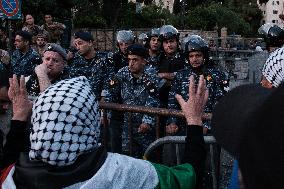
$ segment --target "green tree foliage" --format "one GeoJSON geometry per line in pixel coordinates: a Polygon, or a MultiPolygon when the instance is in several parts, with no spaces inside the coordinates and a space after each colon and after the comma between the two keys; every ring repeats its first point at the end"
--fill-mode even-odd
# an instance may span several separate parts
{"type": "Polygon", "coordinates": [[[126,0],[119,0],[115,1],[111,0],[103,0],[102,3],[102,16],[106,19],[108,27],[109,26],[117,27],[116,26],[119,19],[119,17],[124,16],[124,12],[128,10],[125,9],[128,9],[127,4],[128,1],[126,0]]]}
{"type": "Polygon", "coordinates": [[[172,14],[170,14],[169,10],[163,8],[155,5],[151,5],[144,8],[143,8],[141,16],[144,17],[147,22],[144,27],[160,27],[163,22],[166,23],[171,23],[173,24],[174,19],[175,21],[176,16],[172,14]]]}
{"type": "Polygon", "coordinates": [[[67,19],[71,18],[71,7],[73,7],[75,3],[75,0],[23,0],[22,3],[22,12],[24,15],[28,14],[32,14],[34,17],[36,22],[39,23],[43,23],[43,20],[44,14],[49,14],[53,15],[56,19],[67,19]]]}
{"type": "Polygon", "coordinates": [[[161,23],[172,23],[172,22],[176,16],[172,14],[170,14],[169,10],[163,8],[159,6],[154,5],[144,6],[141,13],[136,13],[136,4],[131,2],[127,4],[120,10],[123,11],[118,14],[120,15],[118,18],[118,24],[119,28],[133,28],[137,27],[138,28],[157,27],[161,26],[161,23]]]}
{"type": "Polygon", "coordinates": [[[242,18],[236,13],[228,8],[225,7],[218,3],[212,3],[212,4],[206,7],[200,6],[196,7],[192,12],[191,10],[186,18],[186,23],[188,27],[192,29],[213,30],[216,25],[220,28],[225,27],[227,27],[229,33],[236,33],[246,35],[250,33],[251,31],[250,25],[242,18]]]}
{"type": "Polygon", "coordinates": [[[92,27],[99,28],[110,27],[119,28],[148,27],[159,27],[162,23],[171,24],[179,28],[213,30],[216,25],[220,28],[224,26],[228,28],[229,33],[232,32],[245,35],[254,34],[259,26],[262,15],[256,4],[257,0],[175,0],[174,7],[174,14],[170,14],[168,10],[164,9],[160,6],[150,5],[153,0],[139,0],[139,2],[144,2],[148,6],[144,6],[141,13],[136,13],[136,7],[135,3],[128,3],[128,0],[119,0],[115,1],[111,0],[23,0],[23,13],[25,14],[29,13],[34,15],[37,23],[42,23],[44,13],[50,13],[57,19],[69,19],[73,18],[74,27],[92,27]]]}
{"type": "Polygon", "coordinates": [[[73,10],[75,14],[73,19],[73,23],[75,27],[81,27],[86,28],[88,27],[103,28],[107,26],[107,22],[105,18],[102,15],[102,8],[101,10],[102,5],[102,1],[81,0],[77,0],[77,2],[75,2],[75,7],[74,5],[73,10]]]}

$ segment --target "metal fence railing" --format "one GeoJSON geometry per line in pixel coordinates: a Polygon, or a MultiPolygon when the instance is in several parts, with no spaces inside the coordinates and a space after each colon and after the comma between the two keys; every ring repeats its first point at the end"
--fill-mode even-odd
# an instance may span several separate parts
{"type": "MultiPolygon", "coordinates": [[[[106,134],[107,133],[106,129],[108,121],[107,120],[107,115],[106,110],[112,110],[124,112],[129,112],[128,117],[129,115],[128,119],[131,123],[128,123],[129,127],[129,136],[131,142],[133,137],[132,132],[132,128],[131,119],[132,113],[140,113],[149,114],[155,116],[156,124],[156,139],[160,138],[160,117],[163,116],[170,116],[175,117],[184,118],[182,111],[172,109],[156,108],[141,106],[137,106],[122,104],[112,103],[100,102],[99,106],[103,111],[103,117],[104,132],[102,133],[106,134]]],[[[205,120],[211,119],[212,114],[208,113],[204,113],[203,118],[205,120]]],[[[104,145],[107,145],[107,138],[105,135],[103,138],[104,145]]],[[[132,145],[130,141],[129,151],[131,155],[132,153],[132,145]]]]}
{"type": "MultiPolygon", "coordinates": [[[[104,126],[103,128],[104,132],[102,133],[107,133],[107,114],[106,110],[112,110],[125,112],[129,112],[128,123],[128,131],[130,140],[129,141],[129,148],[130,156],[132,153],[132,142],[133,138],[132,129],[131,117],[133,113],[141,113],[154,115],[156,119],[156,138],[157,140],[150,144],[147,149],[144,153],[144,159],[147,159],[149,155],[155,151],[159,146],[166,144],[176,144],[176,152],[177,164],[181,163],[180,159],[179,148],[179,144],[185,144],[185,136],[168,136],[160,138],[160,117],[165,116],[171,116],[175,117],[184,118],[182,111],[178,110],[158,108],[153,108],[142,106],[137,106],[122,104],[110,103],[100,102],[99,105],[100,109],[102,109],[103,113],[104,126]]],[[[212,177],[212,184],[211,188],[217,189],[218,185],[218,180],[220,173],[220,150],[214,150],[215,146],[218,146],[214,137],[212,136],[204,136],[205,143],[209,146],[209,158],[210,170],[212,177]]],[[[212,114],[208,113],[203,113],[203,119],[206,120],[211,119],[212,114]]],[[[106,147],[107,145],[107,135],[103,135],[103,142],[106,147]]]]}

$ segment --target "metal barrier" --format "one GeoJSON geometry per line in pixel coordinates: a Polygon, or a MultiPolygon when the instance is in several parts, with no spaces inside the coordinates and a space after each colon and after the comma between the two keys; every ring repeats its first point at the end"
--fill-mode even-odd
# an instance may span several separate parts
{"type": "MultiPolygon", "coordinates": [[[[131,120],[132,113],[144,113],[154,115],[156,118],[156,136],[157,140],[150,144],[144,154],[144,159],[146,159],[153,150],[159,146],[170,143],[181,144],[185,144],[185,136],[168,136],[160,138],[159,134],[160,128],[160,121],[159,116],[172,116],[182,118],[184,118],[182,111],[172,109],[154,108],[142,106],[137,106],[122,104],[110,103],[100,102],[99,107],[103,110],[104,124],[105,124],[104,129],[104,133],[106,133],[107,125],[107,115],[105,110],[112,110],[125,112],[129,112],[128,123],[129,139],[130,137],[129,146],[129,151],[132,156],[132,142],[133,138],[131,120]]],[[[217,154],[218,159],[217,160],[217,164],[215,164],[214,158],[216,154],[214,154],[213,145],[217,143],[213,136],[204,136],[205,143],[209,145],[210,157],[210,165],[212,177],[212,188],[217,189],[218,183],[219,172],[220,162],[220,154],[221,153],[217,154]]],[[[204,121],[212,118],[212,114],[208,113],[204,113],[202,117],[204,121]]],[[[177,155],[177,163],[180,163],[179,153],[177,155]]],[[[105,135],[104,138],[104,144],[107,145],[107,140],[105,135]]],[[[176,154],[179,151],[179,150],[176,150],[176,154]]],[[[177,148],[178,149],[178,145],[177,148]]]]}
{"type": "MultiPolygon", "coordinates": [[[[132,145],[133,137],[131,121],[131,117],[133,113],[142,113],[154,115],[156,118],[156,138],[157,140],[150,145],[144,154],[144,158],[148,159],[147,158],[148,156],[157,146],[168,143],[176,143],[180,144],[185,143],[185,136],[168,136],[161,138],[159,134],[160,128],[160,116],[172,116],[182,118],[184,118],[182,111],[172,109],[156,108],[141,106],[137,106],[122,104],[99,102],[99,106],[103,111],[103,124],[104,122],[103,133],[104,133],[103,140],[104,145],[107,145],[108,138],[106,134],[108,125],[106,110],[112,110],[125,112],[129,112],[128,122],[129,142],[129,151],[132,156],[132,145]]],[[[210,156],[210,165],[212,177],[212,188],[217,189],[218,184],[217,179],[219,172],[215,169],[219,170],[218,166],[220,165],[220,160],[218,157],[218,165],[216,166],[214,159],[213,146],[216,142],[214,136],[204,136],[206,144],[209,144],[210,156]]],[[[212,114],[208,113],[204,113],[201,119],[206,120],[211,119],[212,114]]],[[[179,153],[177,154],[177,158],[179,159],[179,153]]],[[[220,154],[217,154],[220,158],[220,154]]],[[[176,162],[180,163],[179,160],[176,162]]]]}
{"type": "MultiPolygon", "coordinates": [[[[104,110],[103,111],[103,117],[104,132],[103,132],[105,136],[103,138],[104,145],[107,145],[107,137],[105,134],[107,133],[106,129],[108,121],[107,120],[107,115],[105,110],[113,110],[117,111],[128,112],[130,113],[128,118],[129,128],[128,127],[130,141],[133,139],[132,128],[131,119],[132,113],[142,113],[154,115],[156,119],[156,139],[160,138],[160,116],[171,116],[175,117],[184,118],[182,111],[173,109],[156,108],[150,107],[141,106],[137,106],[122,104],[112,103],[100,102],[99,105],[100,109],[104,110]]],[[[210,120],[213,114],[209,113],[204,113],[202,117],[204,121],[205,120],[210,120]]],[[[130,142],[130,143],[129,150],[131,156],[132,154],[132,143],[130,142]]]]}
{"type": "MultiPolygon", "coordinates": [[[[106,129],[108,125],[107,116],[107,114],[105,110],[112,110],[125,112],[129,112],[128,122],[129,128],[128,127],[130,141],[133,141],[132,140],[133,136],[132,132],[132,128],[131,119],[132,113],[141,113],[154,115],[156,119],[156,139],[160,138],[159,131],[160,133],[160,116],[170,116],[175,117],[184,118],[182,111],[173,109],[156,108],[150,107],[140,106],[136,106],[124,104],[123,104],[100,102],[99,104],[99,108],[103,110],[103,118],[104,132],[102,133],[106,134],[107,133],[106,129]]],[[[202,117],[203,120],[210,120],[213,114],[209,113],[204,113],[202,117]]],[[[104,145],[107,145],[107,137],[105,136],[103,137],[104,145]]],[[[132,156],[132,143],[130,142],[129,151],[130,149],[130,153],[132,156]]]]}

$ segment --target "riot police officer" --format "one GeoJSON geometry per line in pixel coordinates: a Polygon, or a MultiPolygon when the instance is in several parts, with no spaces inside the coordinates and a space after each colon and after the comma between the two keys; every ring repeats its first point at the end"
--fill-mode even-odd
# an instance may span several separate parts
{"type": "MultiPolygon", "coordinates": [[[[215,66],[209,62],[209,48],[207,44],[199,35],[193,35],[189,37],[188,41],[185,46],[185,51],[184,53],[187,59],[188,63],[186,67],[182,70],[177,73],[174,79],[171,90],[169,96],[169,103],[168,107],[171,109],[179,109],[178,103],[175,98],[175,94],[180,94],[183,98],[188,99],[189,97],[187,92],[189,83],[189,76],[193,75],[197,78],[202,74],[206,80],[206,84],[209,91],[209,98],[204,110],[207,113],[211,113],[216,103],[224,94],[228,86],[228,82],[225,78],[224,73],[215,66]]],[[[184,134],[183,126],[184,126],[183,122],[174,118],[169,118],[167,128],[166,126],[167,133],[174,134],[178,133],[184,134]]],[[[207,129],[210,129],[210,122],[206,120],[203,124],[205,134],[207,131],[207,129]]]]}
{"type": "Polygon", "coordinates": [[[258,32],[264,39],[266,43],[266,47],[268,52],[270,53],[277,49],[278,48],[282,47],[284,43],[284,30],[277,25],[275,24],[268,23],[263,25],[258,29],[258,32]]]}
{"type": "Polygon", "coordinates": [[[158,28],[152,28],[150,32],[147,35],[147,40],[145,46],[145,47],[149,49],[149,52],[148,65],[150,65],[154,68],[157,69],[158,60],[159,54],[160,56],[160,51],[161,43],[158,38],[159,37],[160,29],[158,28]]]}
{"type": "MultiPolygon", "coordinates": [[[[156,74],[152,74],[145,69],[146,61],[148,54],[147,49],[138,44],[134,44],[129,46],[127,50],[128,54],[128,66],[121,69],[109,83],[110,87],[109,91],[110,91],[112,99],[110,101],[118,103],[117,102],[130,105],[134,105],[150,107],[159,107],[158,90],[158,86],[160,81],[156,74]]],[[[155,141],[155,119],[151,116],[146,114],[134,113],[131,120],[133,127],[133,144],[132,142],[133,149],[133,156],[141,158],[143,153],[151,142],[155,141]]],[[[124,122],[122,128],[122,148],[124,153],[128,153],[129,147],[129,140],[127,112],[124,115],[124,122]]]]}
{"type": "Polygon", "coordinates": [[[158,73],[159,77],[160,77],[167,80],[167,86],[163,88],[160,92],[160,99],[162,107],[167,107],[168,98],[168,94],[170,90],[172,81],[176,72],[184,68],[185,64],[185,59],[183,55],[179,50],[179,33],[177,29],[171,25],[165,25],[160,28],[159,39],[162,43],[161,47],[162,51],[158,61],[158,73]]]}
{"type": "Polygon", "coordinates": [[[127,60],[127,47],[135,42],[135,37],[132,31],[130,30],[119,30],[116,36],[118,50],[113,54],[114,69],[115,73],[117,73],[119,69],[120,69],[128,65],[127,60]]]}

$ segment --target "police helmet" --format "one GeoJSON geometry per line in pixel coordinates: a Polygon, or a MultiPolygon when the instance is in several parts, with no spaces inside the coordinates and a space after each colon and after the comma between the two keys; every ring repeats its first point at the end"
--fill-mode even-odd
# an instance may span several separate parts
{"type": "Polygon", "coordinates": [[[276,24],[269,23],[262,25],[258,30],[258,32],[264,39],[268,46],[282,47],[281,46],[283,45],[284,35],[284,30],[277,25],[276,24]]]}
{"type": "Polygon", "coordinates": [[[146,48],[150,48],[150,42],[152,37],[159,37],[160,31],[160,29],[158,28],[152,28],[147,34],[147,39],[145,45],[146,48]]]}
{"type": "Polygon", "coordinates": [[[160,29],[158,28],[152,28],[150,32],[149,31],[148,36],[149,38],[154,37],[159,37],[160,31],[160,29]]]}
{"type": "Polygon", "coordinates": [[[179,33],[177,29],[171,25],[165,25],[161,27],[160,30],[159,36],[159,40],[162,41],[174,38],[176,38],[178,42],[179,38],[179,33]]]}
{"type": "Polygon", "coordinates": [[[186,42],[184,46],[184,52],[188,57],[188,53],[196,51],[200,51],[202,52],[205,59],[208,60],[209,58],[209,49],[208,45],[205,40],[198,35],[191,35],[186,38],[186,42]]]}
{"type": "Polygon", "coordinates": [[[145,45],[148,39],[148,35],[145,33],[141,33],[138,37],[138,43],[145,45]]]}
{"type": "Polygon", "coordinates": [[[118,31],[116,38],[118,43],[134,43],[135,38],[133,32],[130,30],[122,30],[118,31]]]}

